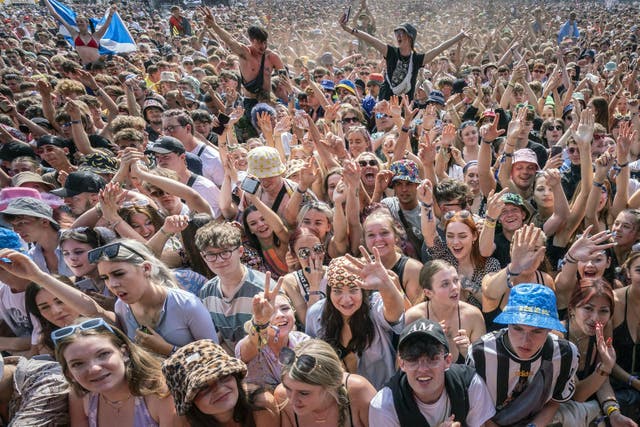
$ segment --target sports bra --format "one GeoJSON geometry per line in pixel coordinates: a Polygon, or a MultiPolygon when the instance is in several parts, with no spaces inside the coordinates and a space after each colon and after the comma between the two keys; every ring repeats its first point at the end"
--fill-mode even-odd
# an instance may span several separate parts
{"type": "Polygon", "coordinates": [[[612,335],[614,348],[615,348],[617,357],[616,362],[621,368],[633,375],[637,375],[640,371],[640,343],[634,343],[633,339],[629,331],[627,320],[627,311],[628,305],[629,287],[625,292],[625,309],[623,322],[614,329],[612,335]]]}
{"type": "MultiPolygon", "coordinates": [[[[349,398],[349,402],[347,407],[349,415],[350,427],[353,427],[354,425],[352,417],[351,402],[349,398]]],[[[345,389],[347,389],[347,395],[348,393],[348,380],[351,374],[347,372],[347,375],[345,379],[345,389]]],[[[294,415],[296,426],[296,427],[300,427],[297,415],[294,410],[294,415]]]]}
{"type": "MultiPolygon", "coordinates": [[[[134,416],[133,425],[136,426],[155,427],[159,427],[159,425],[152,417],[149,412],[143,397],[141,396],[133,396],[134,400],[134,416]]],[[[88,410],[88,423],[89,427],[97,427],[99,395],[98,393],[92,393],[89,395],[88,410]]]]}
{"type": "Polygon", "coordinates": [[[79,35],[75,38],[74,43],[76,47],[82,46],[91,47],[97,49],[99,49],[99,42],[95,40],[93,36],[91,36],[89,42],[85,43],[79,35]]]}
{"type": "MultiPolygon", "coordinates": [[[[465,358],[460,352],[457,359],[454,363],[457,364],[464,364],[466,363],[465,358]]],[[[460,306],[458,302],[457,311],[459,324],[459,328],[462,329],[461,325],[460,306]]],[[[431,301],[427,302],[427,319],[430,319],[430,313],[429,309],[431,302],[429,302],[431,301]]]]}
{"type": "Polygon", "coordinates": [[[263,53],[261,61],[260,68],[257,75],[254,79],[249,82],[245,82],[243,75],[242,77],[242,84],[249,93],[256,94],[263,90],[264,76],[264,65],[265,61],[266,53],[263,53]]]}

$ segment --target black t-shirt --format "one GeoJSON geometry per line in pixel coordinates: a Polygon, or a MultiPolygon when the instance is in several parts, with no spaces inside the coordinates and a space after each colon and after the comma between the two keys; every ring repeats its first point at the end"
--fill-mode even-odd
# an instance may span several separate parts
{"type": "MultiPolygon", "coordinates": [[[[396,86],[406,77],[410,60],[410,56],[404,57],[400,55],[399,48],[387,44],[387,56],[385,57],[387,66],[386,74],[393,85],[396,86]]],[[[411,88],[408,94],[409,100],[413,99],[414,92],[419,69],[421,68],[425,57],[425,53],[413,53],[413,63],[411,81],[411,88]]],[[[389,100],[393,93],[390,85],[386,78],[385,79],[379,93],[379,100],[389,100]]]]}
{"type": "Polygon", "coordinates": [[[498,260],[500,264],[501,268],[505,268],[511,260],[510,255],[510,243],[501,231],[496,231],[494,238],[494,242],[496,247],[492,256],[498,260]]]}

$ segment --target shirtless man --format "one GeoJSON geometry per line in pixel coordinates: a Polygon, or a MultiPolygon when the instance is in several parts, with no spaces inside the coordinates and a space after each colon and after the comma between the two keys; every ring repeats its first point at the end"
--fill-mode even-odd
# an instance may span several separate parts
{"type": "Polygon", "coordinates": [[[256,26],[249,27],[247,32],[250,42],[248,46],[240,43],[217,23],[210,9],[204,6],[201,10],[205,17],[205,24],[214,30],[234,54],[238,55],[240,62],[241,81],[244,99],[243,104],[246,116],[250,117],[251,109],[260,102],[269,101],[271,89],[271,77],[273,70],[284,71],[285,67],[277,54],[267,49],[267,42],[268,34],[263,28],[256,26]]]}

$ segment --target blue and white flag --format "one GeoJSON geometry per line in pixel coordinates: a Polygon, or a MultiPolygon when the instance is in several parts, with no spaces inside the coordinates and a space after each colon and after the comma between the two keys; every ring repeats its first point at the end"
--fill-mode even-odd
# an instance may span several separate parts
{"type": "MultiPolygon", "coordinates": [[[[137,47],[130,33],[117,12],[113,16],[109,27],[100,41],[100,55],[113,54],[137,51],[137,47]]],[[[55,0],[49,0],[52,7],[67,24],[77,30],[76,19],[76,13],[69,7],[55,0]]],[[[109,11],[108,9],[102,19],[89,18],[97,30],[106,22],[109,11]]],[[[73,45],[74,41],[64,25],[60,25],[59,32],[73,45]]]]}

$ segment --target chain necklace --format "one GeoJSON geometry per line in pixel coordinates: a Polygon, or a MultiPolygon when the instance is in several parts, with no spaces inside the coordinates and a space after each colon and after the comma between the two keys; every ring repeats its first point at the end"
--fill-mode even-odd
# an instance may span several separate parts
{"type": "Polygon", "coordinates": [[[121,410],[124,406],[124,404],[130,400],[133,394],[129,394],[127,398],[119,400],[113,401],[111,401],[103,395],[101,394],[100,396],[104,401],[106,403],[110,406],[116,410],[116,415],[119,416],[121,410]]]}

